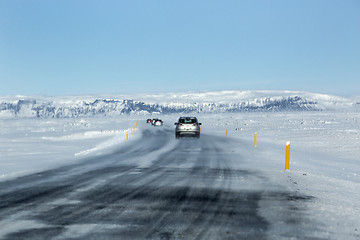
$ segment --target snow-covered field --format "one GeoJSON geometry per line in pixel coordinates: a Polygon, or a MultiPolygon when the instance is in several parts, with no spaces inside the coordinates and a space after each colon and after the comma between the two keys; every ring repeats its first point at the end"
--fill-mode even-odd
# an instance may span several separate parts
{"type": "MultiPolygon", "coordinates": [[[[235,168],[261,171],[270,179],[290,191],[300,192],[315,198],[307,203],[309,218],[321,223],[329,236],[319,234],[322,238],[337,239],[360,239],[360,112],[351,112],[324,111],[326,112],[272,112],[248,113],[203,114],[197,115],[202,125],[202,135],[224,136],[228,128],[229,146],[224,150],[233,153],[235,158],[239,156],[248,161],[233,164],[235,168]],[[285,145],[287,141],[291,141],[290,171],[284,171],[285,151],[285,145]],[[254,147],[254,132],[257,132],[257,147],[254,147]]],[[[142,134],[144,129],[153,127],[145,123],[146,119],[153,116],[144,116],[124,115],[116,117],[103,117],[52,119],[0,119],[0,181],[5,181],[20,176],[81,161],[95,155],[99,156],[108,153],[128,144],[136,144],[142,141],[142,134]],[[134,135],[130,134],[131,129],[139,119],[139,124],[134,135]],[[129,141],[126,141],[126,131],[129,135],[129,141]]],[[[179,114],[155,116],[164,120],[164,128],[173,129],[179,114]]],[[[278,232],[282,230],[280,224],[270,231],[278,232]]],[[[176,143],[175,139],[172,144],[167,145],[167,150],[176,143]]],[[[140,160],[138,164],[146,164],[140,160]]],[[[266,215],[266,210],[262,213],[266,215]]]]}
{"type": "Polygon", "coordinates": [[[88,154],[101,154],[101,150],[106,150],[110,147],[122,144],[126,141],[126,131],[131,137],[131,129],[136,123],[135,119],[123,118],[99,118],[77,119],[24,119],[0,120],[1,127],[0,144],[1,142],[0,154],[1,158],[0,163],[1,167],[0,172],[0,181],[19,176],[71,163],[88,154]]]}

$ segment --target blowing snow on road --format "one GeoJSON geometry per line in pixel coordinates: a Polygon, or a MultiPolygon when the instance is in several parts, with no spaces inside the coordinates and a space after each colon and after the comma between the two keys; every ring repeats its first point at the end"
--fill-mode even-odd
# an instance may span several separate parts
{"type": "MultiPolygon", "coordinates": [[[[273,143],[261,143],[256,149],[250,141],[234,136],[235,132],[231,131],[228,137],[210,129],[221,128],[217,118],[203,121],[205,130],[200,139],[188,138],[175,139],[173,127],[169,123],[156,128],[142,122],[129,141],[119,140],[124,131],[118,130],[88,131],[83,134],[69,130],[76,125],[77,129],[80,125],[89,130],[90,123],[84,123],[85,120],[75,121],[77,124],[65,124],[57,122],[57,128],[64,127],[69,135],[64,136],[57,133],[50,137],[43,132],[51,125],[48,121],[39,125],[40,129],[34,129],[26,144],[19,141],[21,130],[16,134],[8,132],[9,136],[30,148],[29,144],[37,137],[52,146],[65,145],[71,153],[71,141],[81,146],[80,135],[88,145],[89,132],[100,143],[87,150],[76,153],[76,161],[66,159],[66,154],[53,166],[40,171],[31,171],[4,178],[0,185],[0,239],[202,239],[336,239],[337,235],[332,235],[334,230],[320,217],[323,212],[313,210],[321,203],[321,209],[328,214],[325,210],[327,202],[322,204],[315,192],[308,189],[314,179],[309,172],[287,172],[281,169],[275,171],[273,158],[278,158],[277,153],[269,153],[274,147],[273,143]],[[107,138],[99,138],[102,133],[107,138]],[[108,139],[112,132],[113,138],[108,139]]],[[[348,239],[357,239],[356,232],[347,235],[348,239]]],[[[167,116],[164,121],[168,123],[175,117],[167,116]]],[[[234,128],[237,119],[227,118],[231,120],[234,128]]],[[[344,228],[340,228],[339,234],[344,234],[344,228]]],[[[243,120],[251,125],[253,121],[243,120]]],[[[248,134],[243,128],[242,135],[248,134]]]]}

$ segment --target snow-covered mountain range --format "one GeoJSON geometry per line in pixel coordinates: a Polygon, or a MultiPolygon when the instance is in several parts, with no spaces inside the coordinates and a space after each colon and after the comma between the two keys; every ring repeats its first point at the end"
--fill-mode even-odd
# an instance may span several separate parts
{"type": "Polygon", "coordinates": [[[285,91],[233,91],[200,92],[152,94],[133,94],[110,96],[35,97],[22,96],[0,97],[0,118],[28,117],[35,118],[64,118],[117,115],[130,114],[150,115],[154,114],[189,113],[210,113],[233,112],[258,111],[312,111],[335,110],[360,110],[360,101],[355,98],[347,98],[335,96],[305,92],[285,91]]]}

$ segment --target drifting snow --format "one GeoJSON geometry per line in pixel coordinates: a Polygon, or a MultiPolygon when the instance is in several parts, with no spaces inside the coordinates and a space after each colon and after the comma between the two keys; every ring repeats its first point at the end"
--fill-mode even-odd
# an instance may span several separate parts
{"type": "MultiPolygon", "coordinates": [[[[226,151],[233,153],[234,158],[232,168],[236,169],[261,171],[268,178],[290,191],[299,192],[309,196],[314,196],[315,200],[307,203],[311,219],[322,224],[324,231],[319,233],[319,237],[333,239],[359,239],[360,213],[360,196],[357,191],[360,187],[360,115],[358,111],[338,111],[304,112],[295,111],[291,112],[272,112],[196,114],[202,124],[203,135],[224,136],[227,128],[229,141],[226,151]],[[286,142],[291,140],[290,171],[284,171],[286,142]],[[257,132],[257,147],[253,146],[254,132],[257,132]],[[244,161],[236,161],[236,159],[247,159],[244,161]]],[[[145,119],[153,116],[124,115],[115,117],[62,119],[0,119],[1,132],[0,137],[0,181],[5,181],[15,177],[88,159],[95,155],[110,154],[126,144],[138,144],[143,147],[152,147],[140,144],[144,141],[142,134],[143,130],[153,128],[145,123],[145,119]],[[141,121],[134,135],[129,134],[137,120],[141,121]],[[129,135],[129,141],[126,141],[126,131],[129,135]]],[[[229,95],[225,102],[235,98],[250,99],[255,92],[230,92],[205,93],[202,95],[183,94],[165,95],[170,99],[167,105],[179,98],[184,99],[189,103],[193,101],[204,102],[229,95]]],[[[161,155],[176,146],[175,139],[144,158],[133,159],[131,163],[142,167],[149,165],[161,155]]],[[[312,100],[321,101],[325,109],[329,106],[340,106],[342,110],[344,105],[353,106],[351,101],[325,95],[310,95],[312,100]]],[[[164,120],[163,128],[173,130],[173,124],[180,114],[155,115],[164,120]]],[[[160,102],[164,95],[148,95],[138,100],[160,102]]],[[[266,210],[268,206],[259,206],[262,215],[269,219],[282,216],[270,216],[266,210]]],[[[278,92],[262,91],[255,94],[258,98],[262,94],[274,97],[278,92]]],[[[283,231],[281,224],[269,229],[269,234],[283,231]]],[[[66,104],[74,104],[74,99],[69,99],[66,104]]],[[[77,104],[85,104],[82,100],[77,104]]]]}

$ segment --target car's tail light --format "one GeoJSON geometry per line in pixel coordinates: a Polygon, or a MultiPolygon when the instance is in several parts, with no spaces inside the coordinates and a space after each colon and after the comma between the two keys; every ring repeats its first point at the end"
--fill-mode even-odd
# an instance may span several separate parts
{"type": "Polygon", "coordinates": [[[182,124],[180,123],[178,123],[178,126],[182,126],[182,124]]]}
{"type": "Polygon", "coordinates": [[[192,125],[197,126],[199,125],[196,123],[192,125]]]}

